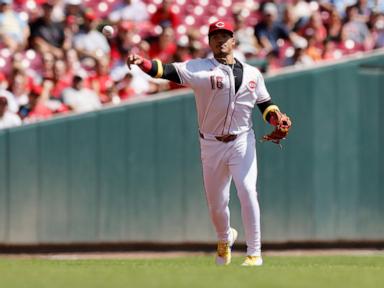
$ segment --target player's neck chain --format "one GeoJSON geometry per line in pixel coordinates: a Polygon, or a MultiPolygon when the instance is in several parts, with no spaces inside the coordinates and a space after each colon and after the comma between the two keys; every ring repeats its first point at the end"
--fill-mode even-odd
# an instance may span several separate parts
{"type": "Polygon", "coordinates": [[[232,65],[232,69],[236,62],[235,58],[233,58],[233,61],[228,61],[228,59],[226,58],[214,58],[220,63],[226,65],[232,65]],[[228,63],[231,62],[233,63],[228,63]]]}
{"type": "Polygon", "coordinates": [[[231,68],[232,72],[232,74],[236,81],[238,75],[237,74],[236,72],[235,74],[235,69],[234,69],[237,62],[235,58],[233,58],[233,62],[231,61],[233,63],[228,63],[227,59],[225,58],[215,58],[218,62],[231,68]]]}
{"type": "Polygon", "coordinates": [[[228,63],[227,59],[225,58],[216,58],[217,61],[222,64],[226,65],[230,67],[232,71],[234,71],[234,67],[236,63],[236,59],[233,59],[233,63],[228,63]]]}

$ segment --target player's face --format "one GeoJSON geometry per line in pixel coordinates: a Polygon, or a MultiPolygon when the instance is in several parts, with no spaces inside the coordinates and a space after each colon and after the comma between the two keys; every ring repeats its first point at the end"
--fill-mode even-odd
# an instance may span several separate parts
{"type": "Polygon", "coordinates": [[[225,31],[218,31],[209,36],[209,44],[212,51],[215,56],[219,56],[222,57],[232,53],[235,46],[235,41],[232,33],[225,31]]]}

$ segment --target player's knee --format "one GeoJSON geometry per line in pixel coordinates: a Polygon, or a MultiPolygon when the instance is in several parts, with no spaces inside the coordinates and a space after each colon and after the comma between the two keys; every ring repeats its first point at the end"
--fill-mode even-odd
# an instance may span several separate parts
{"type": "Polygon", "coordinates": [[[247,195],[252,195],[252,197],[257,194],[256,189],[256,185],[253,183],[248,183],[244,181],[245,182],[241,182],[238,186],[237,184],[238,195],[243,194],[246,196],[247,195]]]}
{"type": "Polygon", "coordinates": [[[211,215],[214,216],[219,216],[223,214],[224,212],[225,214],[226,206],[210,206],[209,209],[211,215]]]}
{"type": "Polygon", "coordinates": [[[258,195],[255,188],[253,187],[243,187],[243,189],[238,189],[238,194],[240,201],[242,205],[253,205],[256,201],[257,203],[257,195],[258,195]]]}

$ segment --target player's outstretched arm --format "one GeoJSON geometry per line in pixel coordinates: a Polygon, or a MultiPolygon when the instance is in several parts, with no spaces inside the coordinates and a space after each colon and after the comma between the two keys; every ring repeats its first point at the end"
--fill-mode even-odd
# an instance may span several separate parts
{"type": "Polygon", "coordinates": [[[181,85],[181,80],[174,65],[172,64],[164,64],[159,60],[150,60],[136,54],[130,54],[127,59],[127,65],[130,70],[132,65],[137,65],[142,70],[146,73],[152,77],[157,78],[161,78],[169,80],[181,85]]]}

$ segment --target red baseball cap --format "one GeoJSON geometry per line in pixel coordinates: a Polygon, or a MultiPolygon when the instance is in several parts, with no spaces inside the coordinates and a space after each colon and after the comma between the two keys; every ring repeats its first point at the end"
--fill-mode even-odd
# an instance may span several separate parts
{"type": "Polygon", "coordinates": [[[95,12],[93,12],[95,11],[91,9],[87,9],[84,14],[84,17],[89,20],[92,21],[97,19],[97,16],[95,12]]]}
{"type": "Polygon", "coordinates": [[[233,24],[229,22],[221,20],[218,20],[218,21],[211,23],[209,27],[209,31],[208,36],[212,33],[219,30],[224,30],[229,32],[233,34],[234,33],[233,24]]]}

